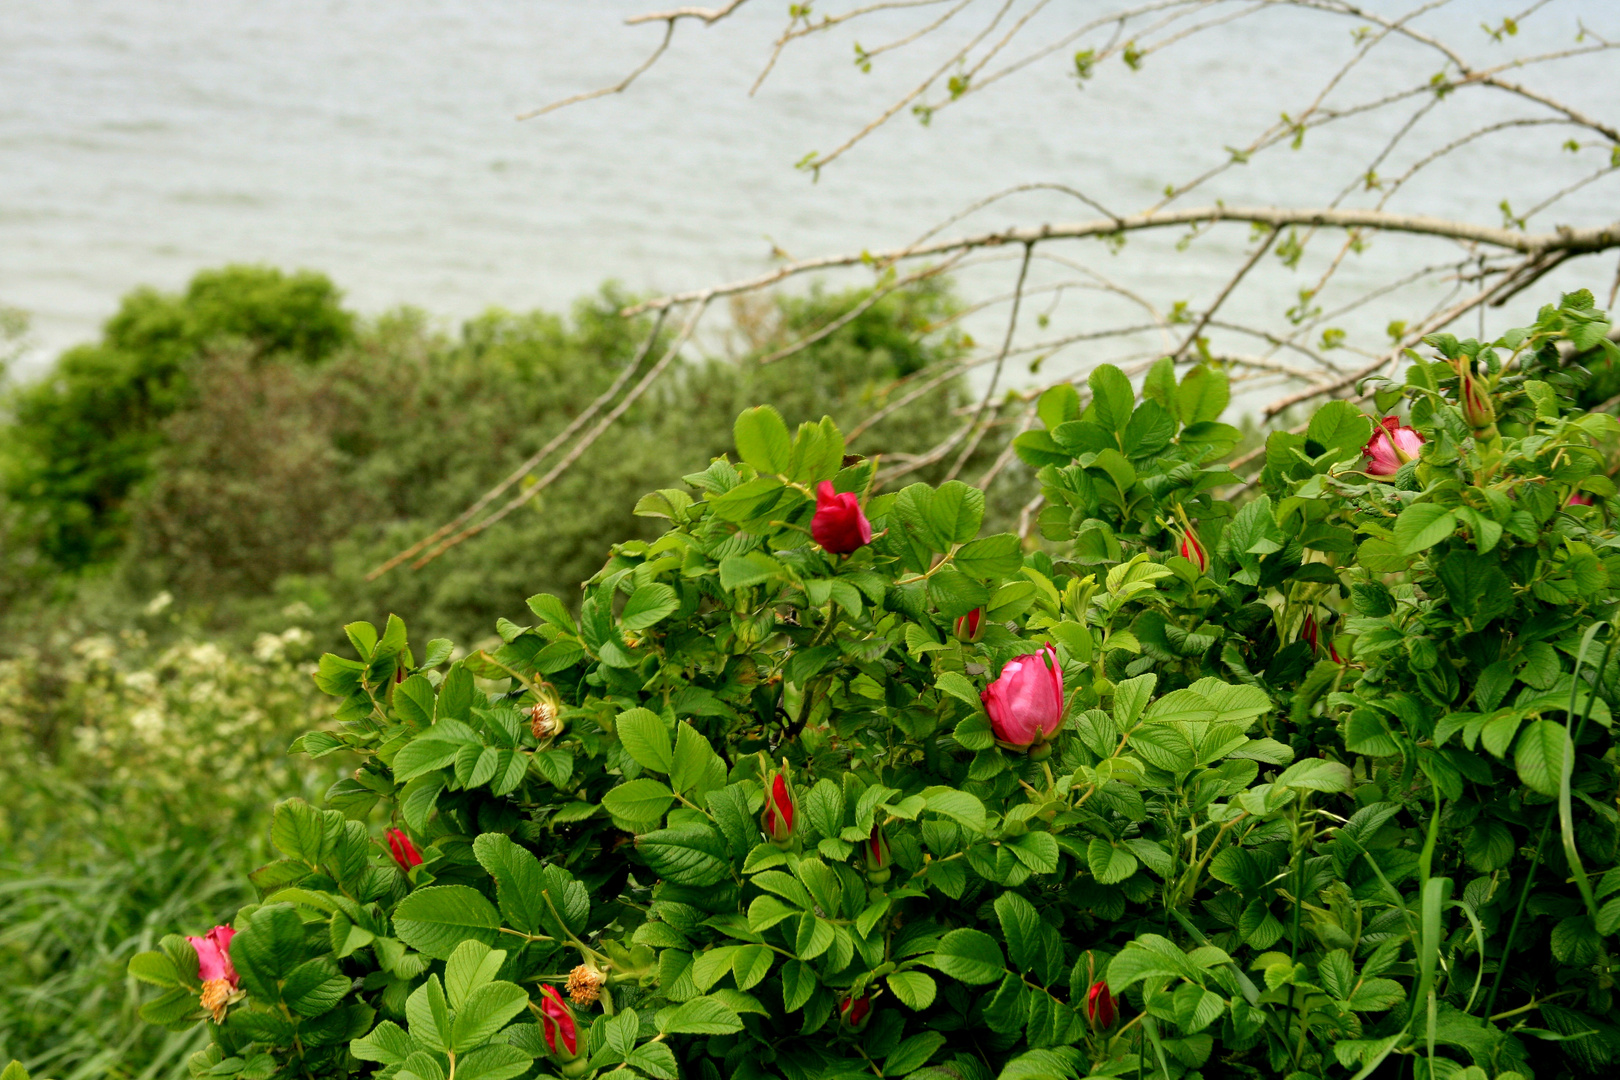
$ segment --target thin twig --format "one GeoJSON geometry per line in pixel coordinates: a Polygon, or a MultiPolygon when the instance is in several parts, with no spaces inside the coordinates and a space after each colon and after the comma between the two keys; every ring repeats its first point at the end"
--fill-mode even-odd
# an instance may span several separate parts
{"type": "Polygon", "coordinates": [[[980,426],[999,386],[1000,378],[1015,334],[1023,297],[1023,291],[1035,244],[1026,242],[1016,283],[1005,336],[994,366],[989,384],[971,423],[974,433],[945,478],[954,480],[981,440],[985,429],[980,426]]]}
{"type": "Polygon", "coordinates": [[[694,303],[693,310],[676,338],[665,353],[628,394],[542,478],[522,493],[510,500],[494,513],[442,542],[439,546],[412,564],[412,569],[420,569],[453,547],[480,533],[538,495],[567,470],[657,379],[688,341],[708,303],[710,298],[704,298],[694,303]]]}
{"type": "Polygon", "coordinates": [[[667,49],[675,32],[676,18],[669,18],[663,39],[653,53],[640,65],[619,82],[611,86],[573,95],[528,112],[520,114],[515,119],[522,121],[535,118],[574,104],[623,92],[641,75],[651,68],[667,49]]]}
{"type": "Polygon", "coordinates": [[[455,518],[405,550],[397,554],[367,574],[366,580],[372,581],[409,559],[472,519],[491,502],[532,471],[543,460],[575,434],[615,397],[637,370],[659,337],[669,309],[663,309],[659,314],[652,328],[634,356],[605,391],[539,450],[455,518]]]}
{"type": "Polygon", "coordinates": [[[1197,322],[1173,355],[1176,359],[1180,359],[1195,345],[1203,331],[1222,305],[1252,268],[1257,264],[1270,248],[1280,230],[1272,227],[1267,233],[1263,241],[1230,279],[1212,303],[1200,316],[1197,322]]]}

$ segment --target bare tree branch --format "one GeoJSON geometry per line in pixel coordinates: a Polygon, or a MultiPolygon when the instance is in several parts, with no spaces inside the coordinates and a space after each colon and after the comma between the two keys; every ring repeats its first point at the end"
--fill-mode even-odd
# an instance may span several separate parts
{"type": "Polygon", "coordinates": [[[1620,246],[1620,221],[1607,226],[1535,234],[1420,215],[1395,214],[1382,211],[1345,208],[1291,209],[1279,207],[1238,207],[1212,206],[1142,213],[1123,218],[1010,229],[873,254],[865,252],[821,257],[791,262],[758,276],[703,290],[674,294],[629,306],[621,313],[627,317],[674,304],[688,303],[706,295],[721,296],[761,289],[806,272],[871,263],[886,265],[906,259],[941,255],[970,248],[1094,237],[1207,222],[1235,222],[1256,223],[1278,228],[1291,225],[1354,228],[1434,236],[1534,255],[1555,250],[1585,255],[1620,246]]]}

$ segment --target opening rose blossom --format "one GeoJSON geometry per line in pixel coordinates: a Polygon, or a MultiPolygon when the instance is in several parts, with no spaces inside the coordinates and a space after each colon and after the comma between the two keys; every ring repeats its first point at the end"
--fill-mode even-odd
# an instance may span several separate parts
{"type": "Polygon", "coordinates": [[[1414,428],[1401,425],[1397,417],[1384,417],[1364,450],[1365,457],[1364,470],[1369,475],[1381,477],[1393,476],[1404,462],[1415,459],[1426,440],[1414,428]]]}
{"type": "Polygon", "coordinates": [[[975,608],[966,615],[958,617],[954,624],[954,635],[957,640],[966,643],[976,643],[979,639],[983,630],[984,612],[983,608],[975,608]]]}
{"type": "Polygon", "coordinates": [[[198,956],[199,978],[202,982],[201,1005],[210,1012],[215,1023],[222,1023],[230,997],[239,986],[239,978],[229,956],[230,943],[236,932],[233,927],[220,925],[214,927],[203,937],[186,937],[198,956]]]}
{"type": "Polygon", "coordinates": [[[892,854],[889,843],[879,824],[874,823],[871,833],[865,844],[865,862],[866,876],[869,882],[880,885],[886,883],[891,877],[892,854]]]}
{"type": "Polygon", "coordinates": [[[1208,569],[1208,557],[1205,549],[1194,533],[1189,531],[1184,535],[1180,547],[1180,555],[1194,564],[1200,573],[1206,573],[1208,569]]]}
{"type": "Polygon", "coordinates": [[[848,554],[869,543],[872,537],[871,527],[860,507],[855,493],[837,493],[830,481],[822,481],[817,490],[816,506],[811,525],[811,538],[825,550],[833,554],[848,554]]]}
{"type": "Polygon", "coordinates": [[[790,844],[794,836],[796,809],[792,790],[785,774],[780,771],[774,773],[767,787],[767,796],[761,819],[761,830],[772,843],[782,846],[790,844]]]}
{"type": "Polygon", "coordinates": [[[1091,985],[1088,991],[1085,1007],[1087,1020],[1095,1030],[1104,1030],[1112,1027],[1117,1017],[1116,1006],[1105,981],[1098,980],[1091,985]]]}
{"type": "Polygon", "coordinates": [[[422,864],[423,859],[411,840],[402,830],[395,828],[387,831],[387,838],[392,857],[402,870],[407,873],[414,867],[422,864]]]}
{"type": "Polygon", "coordinates": [[[572,1062],[578,1055],[578,1026],[572,1010],[555,987],[544,983],[540,988],[542,999],[540,1010],[542,1036],[551,1055],[560,1062],[572,1062]]]}
{"type": "Polygon", "coordinates": [[[843,998],[839,1004],[840,1022],[844,1028],[854,1031],[863,1030],[870,1015],[871,1003],[869,994],[858,997],[850,996],[843,998]]]}
{"type": "Polygon", "coordinates": [[[1054,647],[1048,643],[1040,653],[1022,656],[1007,662],[1000,676],[980,693],[997,741],[1009,749],[1025,749],[1048,740],[1061,727],[1064,705],[1062,674],[1054,647]]]}

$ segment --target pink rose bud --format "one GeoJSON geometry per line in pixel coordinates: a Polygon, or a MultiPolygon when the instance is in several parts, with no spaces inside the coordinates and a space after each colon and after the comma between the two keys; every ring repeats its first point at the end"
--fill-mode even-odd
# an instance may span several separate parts
{"type": "Polygon", "coordinates": [[[858,997],[852,995],[844,997],[839,1004],[840,1024],[846,1029],[857,1032],[863,1029],[870,1017],[871,1005],[870,995],[864,994],[858,997]]]}
{"type": "Polygon", "coordinates": [[[422,864],[423,859],[411,840],[402,830],[395,828],[387,831],[387,839],[392,856],[403,872],[408,872],[414,867],[422,864]]]}
{"type": "Polygon", "coordinates": [[[1589,495],[1579,492],[1575,492],[1568,499],[1566,505],[1575,506],[1590,506],[1595,505],[1595,499],[1589,495]]]}
{"type": "Polygon", "coordinates": [[[765,805],[761,819],[761,830],[771,842],[779,846],[787,846],[793,842],[796,816],[796,806],[791,786],[784,772],[776,771],[772,776],[767,786],[765,805]]]}
{"type": "Polygon", "coordinates": [[[1494,405],[1483,380],[1474,374],[1472,361],[1461,360],[1459,388],[1460,405],[1465,420],[1477,435],[1484,434],[1495,424],[1496,416],[1494,405]]]}
{"type": "Polygon", "coordinates": [[[847,554],[870,543],[872,535],[871,526],[860,508],[857,496],[853,493],[836,493],[830,481],[822,481],[817,490],[817,503],[811,525],[811,535],[815,542],[831,554],[847,554]]]}
{"type": "Polygon", "coordinates": [[[1369,475],[1381,477],[1393,476],[1402,464],[1417,457],[1425,441],[1423,436],[1410,427],[1401,425],[1397,417],[1386,417],[1380,423],[1364,450],[1365,457],[1364,470],[1369,475]]]}
{"type": "Polygon", "coordinates": [[[572,1010],[555,987],[548,984],[542,984],[540,988],[542,999],[540,1010],[542,1036],[551,1055],[560,1062],[573,1062],[578,1056],[578,1028],[576,1019],[572,1010]]]}
{"type": "Polygon", "coordinates": [[[1206,551],[1194,533],[1189,532],[1184,535],[1180,547],[1180,554],[1196,566],[1200,573],[1206,573],[1208,569],[1208,557],[1206,551]]]}
{"type": "Polygon", "coordinates": [[[989,716],[994,735],[1000,744],[1011,749],[1026,749],[1049,740],[1061,726],[1064,708],[1063,681],[1054,646],[1047,644],[1040,653],[1022,656],[1007,662],[998,678],[981,692],[981,699],[989,716]]]}
{"type": "Polygon", "coordinates": [[[954,634],[957,640],[966,643],[976,643],[980,638],[983,626],[984,612],[982,608],[975,608],[966,615],[956,618],[954,626],[954,634]]]}
{"type": "Polygon", "coordinates": [[[1112,1027],[1117,1017],[1116,1006],[1105,981],[1099,980],[1091,985],[1088,991],[1085,1008],[1087,1019],[1094,1030],[1105,1030],[1112,1027]]]}

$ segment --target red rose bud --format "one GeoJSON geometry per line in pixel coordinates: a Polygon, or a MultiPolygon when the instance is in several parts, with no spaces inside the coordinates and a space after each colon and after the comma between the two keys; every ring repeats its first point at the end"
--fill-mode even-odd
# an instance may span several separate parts
{"type": "Polygon", "coordinates": [[[864,1028],[870,1017],[871,1007],[870,995],[864,994],[858,998],[852,995],[843,998],[839,1003],[840,1025],[847,1030],[858,1032],[864,1028]]]}
{"type": "Polygon", "coordinates": [[[222,925],[213,927],[205,936],[186,938],[198,956],[198,975],[202,983],[200,1003],[211,1015],[216,1024],[223,1023],[228,1005],[239,985],[239,978],[229,956],[230,941],[236,932],[232,927],[222,925]]]}
{"type": "Polygon", "coordinates": [[[815,542],[831,554],[848,554],[869,543],[872,537],[871,526],[860,508],[857,496],[853,493],[836,493],[830,481],[822,481],[817,490],[816,506],[811,525],[811,535],[815,542]]]}
{"type": "Polygon", "coordinates": [[[1048,643],[1041,652],[1016,658],[1007,662],[998,678],[980,693],[991,723],[994,736],[1003,747],[1022,750],[1049,740],[1061,726],[1064,708],[1063,679],[1054,647],[1048,643]]]}
{"type": "Polygon", "coordinates": [[[1460,362],[1459,400],[1464,418],[1477,435],[1488,435],[1496,420],[1496,412],[1484,382],[1473,372],[1473,363],[1465,359],[1460,362]]]}
{"type": "Polygon", "coordinates": [[[539,1014],[543,1038],[550,1054],[560,1062],[570,1062],[578,1058],[578,1028],[576,1019],[572,1010],[555,987],[548,984],[542,984],[540,988],[542,999],[539,1014]]]}
{"type": "Polygon", "coordinates": [[[423,859],[411,840],[403,831],[396,828],[387,831],[387,838],[392,857],[404,872],[408,872],[414,867],[422,864],[423,859]]]}
{"type": "Polygon", "coordinates": [[[1106,981],[1099,980],[1091,985],[1088,991],[1085,1008],[1087,1019],[1094,1030],[1106,1030],[1113,1026],[1117,1018],[1115,1002],[1110,993],[1106,981]]]}
{"type": "Polygon", "coordinates": [[[1318,650],[1318,638],[1319,632],[1317,622],[1312,612],[1307,612],[1300,633],[1300,639],[1305,641],[1314,655],[1318,650]]]}
{"type": "Polygon", "coordinates": [[[870,837],[865,843],[866,874],[868,881],[874,884],[882,884],[887,882],[891,875],[892,854],[889,843],[883,833],[880,825],[874,824],[870,837]]]}
{"type": "Polygon", "coordinates": [[[1180,547],[1180,554],[1196,566],[1200,574],[1206,573],[1208,569],[1208,556],[1203,546],[1194,533],[1188,532],[1183,537],[1180,547]]]}
{"type": "Polygon", "coordinates": [[[773,773],[766,789],[766,798],[761,820],[762,833],[773,843],[783,848],[793,842],[796,816],[796,805],[790,783],[783,771],[773,773]]]}
{"type": "Polygon", "coordinates": [[[966,643],[976,643],[980,638],[983,626],[984,612],[982,608],[975,608],[966,615],[956,618],[954,626],[954,634],[957,640],[966,643]]]}

